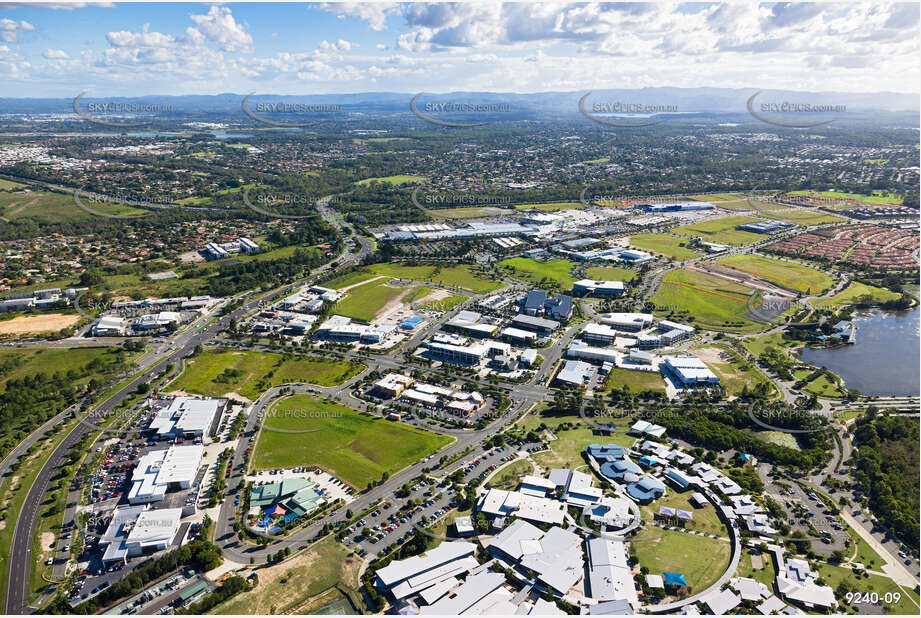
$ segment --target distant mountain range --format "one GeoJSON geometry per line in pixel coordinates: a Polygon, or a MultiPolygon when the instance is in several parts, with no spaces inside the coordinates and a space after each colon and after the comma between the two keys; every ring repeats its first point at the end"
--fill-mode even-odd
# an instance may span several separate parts
{"type": "MultiPolygon", "coordinates": [[[[654,87],[638,89],[612,89],[588,91],[531,93],[527,94],[483,92],[426,93],[419,101],[490,103],[507,105],[514,111],[540,113],[578,113],[579,100],[591,91],[585,107],[591,112],[595,103],[611,104],[618,103],[675,107],[679,113],[746,113],[746,101],[760,89],[654,87]]],[[[817,105],[845,106],[848,112],[918,112],[921,107],[919,94],[887,92],[867,93],[813,92],[765,89],[756,97],[757,105],[764,103],[791,103],[817,105]]],[[[349,94],[311,94],[293,95],[255,94],[250,103],[266,102],[340,105],[349,111],[408,111],[410,101],[417,93],[368,92],[349,94]]],[[[139,97],[106,97],[104,92],[88,92],[81,100],[81,107],[92,102],[109,102],[170,105],[174,111],[208,113],[238,112],[245,94],[224,93],[215,95],[147,95],[139,97]]],[[[0,98],[0,113],[65,113],[73,111],[73,98],[5,98],[0,98]]]]}

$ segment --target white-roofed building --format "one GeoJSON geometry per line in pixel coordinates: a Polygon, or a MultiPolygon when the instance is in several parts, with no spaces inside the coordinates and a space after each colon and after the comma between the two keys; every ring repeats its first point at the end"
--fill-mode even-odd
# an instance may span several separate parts
{"type": "Polygon", "coordinates": [[[610,297],[611,296],[622,296],[625,290],[625,284],[621,281],[597,280],[582,279],[573,284],[573,293],[578,294],[610,297]]]}
{"type": "Polygon", "coordinates": [[[653,314],[643,313],[608,313],[606,314],[601,314],[598,319],[603,324],[609,325],[619,330],[623,330],[633,332],[637,332],[652,325],[654,318],[653,314]]]}
{"type": "Polygon", "coordinates": [[[690,386],[719,384],[720,380],[707,365],[696,356],[688,355],[663,357],[663,362],[660,366],[664,372],[677,379],[681,386],[690,386]]]}
{"type": "Polygon", "coordinates": [[[479,566],[474,556],[476,548],[474,544],[463,541],[443,542],[421,556],[416,556],[403,560],[396,560],[376,572],[376,587],[389,592],[398,600],[417,594],[444,581],[465,573],[479,566]]]}
{"type": "Polygon", "coordinates": [[[159,439],[187,438],[202,437],[209,432],[216,417],[219,417],[226,400],[220,399],[208,399],[182,396],[173,398],[169,405],[158,410],[148,429],[159,439]]]}
{"type": "Polygon", "coordinates": [[[556,376],[556,380],[567,385],[582,387],[594,372],[592,366],[585,362],[580,360],[567,360],[564,366],[556,376]]]}
{"type": "Polygon", "coordinates": [[[621,333],[610,325],[590,322],[583,329],[581,336],[587,342],[606,345],[610,345],[621,333]]]}
{"type": "Polygon", "coordinates": [[[204,452],[203,445],[179,445],[163,450],[150,452],[140,458],[135,467],[131,480],[132,486],[129,492],[128,499],[131,504],[142,504],[162,500],[168,491],[190,488],[195,480],[204,452]]]}
{"type": "Polygon", "coordinates": [[[100,545],[107,546],[102,558],[103,564],[125,563],[128,557],[140,556],[144,554],[167,549],[178,532],[183,509],[163,509],[151,510],[145,505],[115,508],[106,531],[99,541],[100,545]]]}
{"type": "Polygon", "coordinates": [[[565,504],[558,501],[517,491],[509,491],[498,489],[490,489],[481,497],[477,507],[478,511],[494,517],[503,517],[514,515],[519,518],[542,523],[559,524],[563,522],[565,514],[565,504]]]}
{"type": "Polygon", "coordinates": [[[567,349],[566,354],[568,358],[579,359],[596,363],[617,363],[621,355],[612,349],[590,346],[580,340],[574,340],[567,349]]]}
{"type": "Polygon", "coordinates": [[[124,318],[113,316],[104,316],[97,321],[93,326],[91,330],[93,336],[122,336],[126,334],[128,326],[128,321],[124,318]]]}
{"type": "Polygon", "coordinates": [[[507,596],[506,602],[513,597],[511,592],[504,590],[505,578],[503,574],[486,570],[468,577],[466,581],[447,596],[432,604],[420,608],[420,614],[451,615],[476,614],[483,613],[477,609],[488,609],[501,600],[492,594],[503,590],[507,595],[498,595],[503,597],[507,596]]]}
{"type": "Polygon", "coordinates": [[[587,596],[598,602],[617,600],[626,600],[635,611],[639,606],[638,595],[630,566],[625,545],[622,541],[595,537],[590,537],[586,542],[586,553],[589,563],[587,596]]]}
{"type": "Polygon", "coordinates": [[[738,595],[730,590],[725,590],[712,592],[703,598],[701,602],[705,603],[714,615],[727,615],[733,609],[742,603],[742,598],[738,595]]]}

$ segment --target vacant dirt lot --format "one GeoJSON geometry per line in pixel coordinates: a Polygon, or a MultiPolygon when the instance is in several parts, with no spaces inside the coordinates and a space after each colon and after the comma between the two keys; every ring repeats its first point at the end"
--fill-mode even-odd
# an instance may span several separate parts
{"type": "Polygon", "coordinates": [[[55,332],[74,325],[81,321],[81,316],[77,314],[63,314],[57,313],[39,315],[19,316],[10,320],[0,321],[0,334],[24,334],[48,332],[55,332]]]}

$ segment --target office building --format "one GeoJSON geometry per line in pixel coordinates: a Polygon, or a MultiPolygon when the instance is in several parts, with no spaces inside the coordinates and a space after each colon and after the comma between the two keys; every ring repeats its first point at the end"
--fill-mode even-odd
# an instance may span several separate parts
{"type": "Polygon", "coordinates": [[[164,550],[170,546],[178,532],[183,510],[178,508],[151,510],[146,504],[136,506],[116,507],[104,535],[99,539],[98,544],[106,548],[101,559],[104,565],[125,564],[128,558],[164,550]]]}
{"type": "Polygon", "coordinates": [[[594,373],[592,366],[585,362],[580,360],[567,360],[564,366],[556,376],[556,380],[566,385],[580,387],[584,387],[586,383],[594,373]]]}
{"type": "Polygon", "coordinates": [[[714,385],[719,384],[720,380],[707,365],[696,356],[683,355],[681,356],[664,356],[661,367],[663,372],[677,380],[681,386],[688,387],[703,385],[714,385]]]}
{"type": "Polygon", "coordinates": [[[132,485],[128,497],[129,502],[134,505],[155,502],[163,499],[167,492],[188,489],[192,486],[198,473],[204,451],[202,445],[172,446],[165,450],[153,451],[141,457],[135,467],[131,481],[132,485]]]}
{"type": "Polygon", "coordinates": [[[528,315],[516,315],[510,320],[514,325],[521,328],[544,334],[548,334],[554,332],[559,329],[561,325],[558,321],[535,317],[528,315]]]}
{"type": "Polygon", "coordinates": [[[124,318],[112,316],[104,316],[95,323],[91,330],[92,336],[124,336],[128,330],[128,321],[124,318]]]}
{"type": "Polygon", "coordinates": [[[583,279],[573,283],[573,293],[582,295],[606,297],[615,297],[622,296],[625,291],[625,284],[621,281],[612,281],[583,279]]]}
{"type": "MultiPolygon", "coordinates": [[[[209,433],[214,423],[220,416],[226,403],[225,399],[209,399],[183,396],[173,398],[169,404],[158,409],[156,415],[147,428],[158,439],[191,438],[201,438],[209,433]]],[[[149,400],[149,405],[158,406],[162,402],[155,400],[149,400]]]]}

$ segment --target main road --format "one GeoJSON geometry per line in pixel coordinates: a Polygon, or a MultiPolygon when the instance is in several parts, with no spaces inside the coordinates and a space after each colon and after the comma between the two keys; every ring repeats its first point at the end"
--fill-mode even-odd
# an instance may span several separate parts
{"type": "MultiPolygon", "coordinates": [[[[169,347],[150,355],[148,365],[132,379],[94,408],[94,418],[107,418],[110,413],[156,375],[163,371],[170,363],[179,362],[191,355],[198,346],[210,340],[227,327],[229,323],[259,309],[261,303],[286,295],[332,270],[345,269],[360,262],[371,250],[372,244],[360,235],[357,239],[360,248],[357,254],[352,253],[350,239],[345,239],[346,249],[334,268],[328,263],[315,270],[311,277],[304,281],[286,285],[268,294],[252,298],[236,309],[201,328],[200,324],[214,317],[209,312],[174,338],[175,352],[168,354],[169,347]]],[[[16,521],[11,545],[5,614],[29,613],[33,608],[29,606],[30,573],[32,566],[31,551],[42,503],[51,479],[56,475],[69,452],[85,437],[100,429],[85,418],[74,427],[49,456],[29,490],[25,501],[16,521]]],[[[318,212],[341,233],[343,224],[328,207],[330,197],[318,201],[318,212]]],[[[66,411],[59,414],[26,439],[24,443],[33,443],[54,425],[64,421],[68,416],[66,411]]],[[[7,469],[15,454],[25,450],[18,448],[3,461],[3,469],[7,469]]]]}

